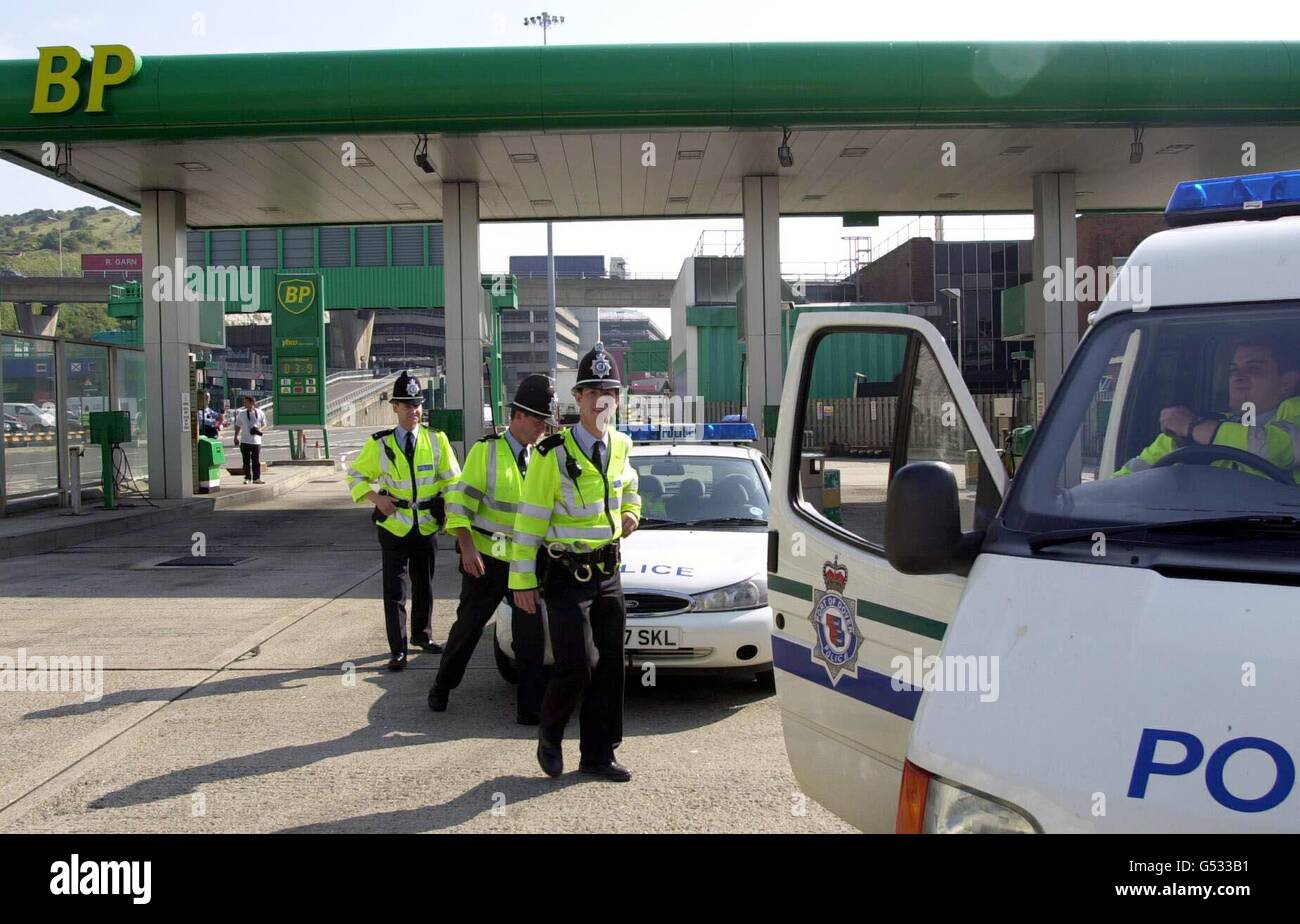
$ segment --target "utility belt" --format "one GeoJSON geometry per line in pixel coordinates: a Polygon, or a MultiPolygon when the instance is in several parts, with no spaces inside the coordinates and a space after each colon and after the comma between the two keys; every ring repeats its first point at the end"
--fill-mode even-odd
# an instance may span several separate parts
{"type": "Polygon", "coordinates": [[[580,552],[562,544],[544,545],[537,555],[537,573],[539,584],[544,588],[549,577],[555,573],[555,569],[562,568],[571,573],[574,580],[583,583],[590,582],[600,567],[605,575],[616,575],[621,564],[620,542],[616,540],[590,551],[580,552]]]}
{"type": "MultiPolygon", "coordinates": [[[[445,522],[445,500],[441,494],[429,499],[419,501],[414,503],[410,500],[392,497],[386,489],[382,489],[378,492],[380,496],[388,497],[397,509],[433,510],[435,520],[441,530],[445,522]]],[[[376,508],[372,508],[372,521],[378,524],[387,518],[376,508]]]]}

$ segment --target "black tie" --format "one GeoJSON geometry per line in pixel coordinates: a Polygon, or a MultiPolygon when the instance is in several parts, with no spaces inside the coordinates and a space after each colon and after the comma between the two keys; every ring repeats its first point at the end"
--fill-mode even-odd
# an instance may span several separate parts
{"type": "Polygon", "coordinates": [[[406,438],[404,453],[407,459],[412,475],[414,472],[414,433],[408,432],[406,438]]]}
{"type": "Polygon", "coordinates": [[[518,467],[521,474],[526,474],[528,448],[525,446],[520,449],[517,458],[518,467]]]}
{"type": "Polygon", "coordinates": [[[603,467],[601,459],[601,451],[603,447],[603,442],[597,442],[593,444],[592,455],[593,462],[598,471],[603,472],[603,467]]]}

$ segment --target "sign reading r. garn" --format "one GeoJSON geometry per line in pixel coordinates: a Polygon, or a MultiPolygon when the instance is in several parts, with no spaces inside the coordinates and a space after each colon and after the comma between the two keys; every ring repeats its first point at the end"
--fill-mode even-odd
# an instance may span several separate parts
{"type": "MultiPolygon", "coordinates": [[[[47,46],[38,48],[39,55],[31,114],[58,114],[73,111],[80,100],[82,89],[79,77],[84,61],[80,53],[72,46],[47,46]]],[[[118,86],[128,81],[140,70],[140,60],[125,44],[94,45],[84,113],[105,113],[104,103],[105,91],[110,87],[118,86]]]]}

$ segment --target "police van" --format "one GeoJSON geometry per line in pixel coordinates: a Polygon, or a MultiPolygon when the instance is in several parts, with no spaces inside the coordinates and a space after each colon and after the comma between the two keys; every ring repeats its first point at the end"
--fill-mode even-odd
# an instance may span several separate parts
{"type": "MultiPolygon", "coordinates": [[[[621,543],[621,576],[627,608],[625,647],[629,667],[721,671],[752,675],[763,689],[772,689],[772,612],[767,600],[766,541],[771,470],[767,459],[750,444],[756,439],[755,427],[746,421],[696,424],[619,426],[634,439],[630,461],[637,471],[643,513],[638,529],[621,543]]],[[[495,617],[495,651],[498,670],[509,682],[515,680],[510,611],[503,603],[495,617]]],[[[545,661],[552,663],[548,642],[545,661]]]]}
{"type": "Polygon", "coordinates": [[[792,346],[776,440],[768,561],[776,684],[788,756],[802,791],[864,831],[935,832],[1300,831],[1300,796],[1295,787],[1300,739],[1300,397],[1300,171],[1181,183],[1169,200],[1166,229],[1142,242],[1123,266],[1080,343],[1020,465],[1009,477],[943,338],[920,317],[833,312],[800,317],[792,346]],[[841,484],[834,517],[805,489],[806,443],[820,425],[814,383],[820,367],[865,342],[876,356],[898,356],[892,394],[866,399],[888,442],[879,456],[833,453],[822,462],[841,484]]]}

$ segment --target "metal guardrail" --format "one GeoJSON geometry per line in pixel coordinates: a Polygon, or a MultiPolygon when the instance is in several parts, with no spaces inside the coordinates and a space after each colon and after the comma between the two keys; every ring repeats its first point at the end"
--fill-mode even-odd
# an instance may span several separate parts
{"type": "MultiPolygon", "coordinates": [[[[345,370],[328,374],[326,378],[326,386],[341,381],[359,379],[375,379],[372,370],[345,370]]],[[[274,399],[268,398],[258,402],[258,406],[264,413],[274,408],[274,399]]],[[[387,377],[381,377],[375,381],[383,381],[387,377]]],[[[329,414],[329,405],[327,404],[326,413],[329,414]]]]}

